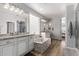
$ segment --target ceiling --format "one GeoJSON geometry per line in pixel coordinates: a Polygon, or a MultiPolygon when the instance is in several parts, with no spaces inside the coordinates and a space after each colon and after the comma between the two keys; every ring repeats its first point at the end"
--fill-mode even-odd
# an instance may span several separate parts
{"type": "Polygon", "coordinates": [[[64,17],[66,12],[66,5],[69,5],[65,3],[26,3],[26,5],[33,9],[44,16],[48,18],[51,18],[55,16],[59,16],[64,17]]]}

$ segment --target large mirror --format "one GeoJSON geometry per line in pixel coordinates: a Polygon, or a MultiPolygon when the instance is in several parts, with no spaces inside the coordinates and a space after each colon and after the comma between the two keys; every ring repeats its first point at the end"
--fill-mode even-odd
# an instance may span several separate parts
{"type": "Polygon", "coordinates": [[[27,33],[27,17],[28,13],[24,13],[26,12],[24,10],[13,5],[6,3],[8,4],[0,4],[0,32],[1,36],[3,34],[7,34],[14,33],[12,34],[21,33],[27,33]]]}

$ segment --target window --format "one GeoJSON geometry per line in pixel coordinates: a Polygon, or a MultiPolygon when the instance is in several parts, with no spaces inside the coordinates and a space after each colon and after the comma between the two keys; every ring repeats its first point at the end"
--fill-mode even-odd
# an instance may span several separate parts
{"type": "Polygon", "coordinates": [[[30,20],[29,18],[30,22],[29,20],[30,24],[30,34],[40,34],[40,18],[35,16],[32,14],[30,14],[30,20]]]}

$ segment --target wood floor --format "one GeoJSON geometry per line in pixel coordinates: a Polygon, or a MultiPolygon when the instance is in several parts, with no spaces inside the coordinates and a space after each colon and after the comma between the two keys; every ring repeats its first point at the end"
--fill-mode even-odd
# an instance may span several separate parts
{"type": "Polygon", "coordinates": [[[31,53],[37,56],[62,56],[63,55],[63,51],[64,41],[58,40],[54,40],[56,39],[52,40],[52,44],[50,46],[44,53],[40,53],[33,51],[31,53]]]}

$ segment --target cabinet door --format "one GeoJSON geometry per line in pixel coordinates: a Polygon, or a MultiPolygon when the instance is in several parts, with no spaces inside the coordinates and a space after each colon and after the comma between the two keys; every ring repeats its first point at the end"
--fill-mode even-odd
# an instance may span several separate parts
{"type": "Polygon", "coordinates": [[[21,55],[27,52],[28,50],[28,39],[20,41],[19,40],[18,49],[18,55],[21,55]]]}
{"type": "Polygon", "coordinates": [[[29,36],[29,50],[32,50],[34,47],[34,37],[33,36],[29,36]]]}
{"type": "Polygon", "coordinates": [[[0,56],[2,56],[2,47],[0,45],[0,56]]]}
{"type": "Polygon", "coordinates": [[[3,56],[13,56],[14,54],[14,45],[8,45],[10,46],[5,45],[3,48],[3,56]]]}

